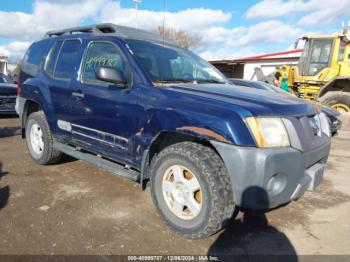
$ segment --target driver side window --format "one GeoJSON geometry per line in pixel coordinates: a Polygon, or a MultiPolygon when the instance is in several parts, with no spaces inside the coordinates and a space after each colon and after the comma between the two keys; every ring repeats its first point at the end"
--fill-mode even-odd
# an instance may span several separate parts
{"type": "Polygon", "coordinates": [[[120,70],[124,75],[126,71],[126,64],[119,50],[116,46],[111,43],[105,42],[94,42],[90,44],[88,49],[87,54],[84,60],[83,67],[82,81],[87,82],[100,83],[104,84],[106,83],[101,81],[96,78],[96,72],[98,68],[103,67],[109,67],[114,68],[120,70]]]}

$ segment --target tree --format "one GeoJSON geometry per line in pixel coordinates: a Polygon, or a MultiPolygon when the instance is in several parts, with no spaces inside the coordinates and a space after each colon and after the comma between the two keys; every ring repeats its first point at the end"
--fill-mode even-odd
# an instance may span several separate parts
{"type": "Polygon", "coordinates": [[[175,29],[170,27],[168,27],[158,26],[156,30],[155,31],[159,34],[163,35],[167,38],[174,41],[180,46],[183,48],[188,49],[193,49],[197,47],[201,44],[201,39],[202,38],[197,35],[191,35],[184,31],[175,29]]]}

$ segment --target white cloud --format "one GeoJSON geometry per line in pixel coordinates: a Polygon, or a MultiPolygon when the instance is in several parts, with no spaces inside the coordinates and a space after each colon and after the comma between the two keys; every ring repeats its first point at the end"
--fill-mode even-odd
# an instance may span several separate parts
{"type": "MultiPolygon", "coordinates": [[[[43,37],[46,31],[68,27],[77,26],[88,19],[97,23],[102,22],[110,22],[122,25],[132,26],[136,26],[138,19],[138,24],[141,29],[152,30],[163,24],[164,13],[162,11],[142,10],[137,13],[135,9],[131,8],[122,8],[119,1],[105,0],[35,0],[33,7],[33,13],[13,12],[6,12],[0,11],[0,24],[7,25],[0,27],[0,37],[11,39],[15,41],[34,41],[43,37]]],[[[223,24],[231,19],[231,14],[220,10],[216,10],[201,8],[196,8],[173,12],[165,12],[165,19],[166,26],[184,30],[193,33],[197,33],[211,26],[223,24]]],[[[10,48],[4,45],[0,51],[5,52],[14,51],[10,48]]]]}
{"type": "Polygon", "coordinates": [[[93,0],[79,1],[75,0],[65,3],[53,1],[45,1],[41,0],[34,3],[34,9],[32,14],[29,14],[21,12],[0,12],[0,24],[5,26],[0,26],[0,37],[24,41],[33,40],[42,37],[46,31],[65,27],[78,25],[80,23],[85,19],[95,16],[103,5],[107,0],[93,0]]]}
{"type": "Polygon", "coordinates": [[[246,13],[246,18],[269,18],[295,15],[297,14],[301,17],[297,24],[305,26],[316,26],[329,24],[349,17],[350,1],[348,0],[311,0],[307,1],[299,0],[264,0],[250,7],[246,13]]]}
{"type": "Polygon", "coordinates": [[[30,44],[30,42],[20,41],[17,41],[13,42],[9,43],[11,44],[0,46],[0,55],[11,56],[19,57],[20,56],[24,53],[30,44]]]}
{"type": "MultiPolygon", "coordinates": [[[[0,12],[0,24],[7,25],[0,27],[0,36],[14,41],[13,43],[0,47],[0,53],[15,55],[23,54],[29,43],[43,37],[46,31],[80,25],[85,21],[104,22],[110,22],[122,25],[133,26],[138,25],[141,29],[151,30],[163,24],[164,15],[162,11],[145,10],[141,9],[137,12],[132,8],[123,8],[118,0],[35,0],[32,13],[14,12],[0,12]]],[[[248,55],[252,54],[255,47],[259,45],[268,45],[293,40],[301,34],[302,30],[296,26],[292,26],[277,20],[264,21],[248,26],[238,26],[229,28],[224,25],[231,20],[233,14],[218,9],[195,8],[172,12],[165,12],[165,26],[183,30],[201,37],[203,46],[208,51],[203,51],[202,55],[209,59],[230,58],[248,55]]],[[[264,5],[275,3],[283,3],[283,0],[264,0],[264,5]]],[[[283,10],[295,7],[289,3],[283,10]]]]}
{"type": "Polygon", "coordinates": [[[240,46],[245,47],[249,46],[251,47],[263,44],[271,44],[284,42],[289,40],[293,40],[302,34],[302,30],[299,28],[290,26],[280,21],[270,20],[272,21],[261,22],[248,27],[238,27],[229,29],[222,27],[212,27],[205,30],[201,32],[201,35],[205,44],[208,46],[219,45],[231,46],[235,47],[240,46]]]}
{"type": "Polygon", "coordinates": [[[252,49],[251,47],[245,48],[236,48],[224,47],[216,50],[207,50],[199,53],[200,56],[205,59],[209,61],[220,60],[228,60],[245,57],[255,55],[255,53],[252,49]]]}
{"type": "Polygon", "coordinates": [[[224,23],[231,19],[231,14],[223,12],[222,10],[216,10],[201,8],[188,9],[176,12],[165,12],[161,11],[141,10],[137,12],[133,9],[129,8],[122,8],[119,2],[109,2],[102,7],[100,15],[100,20],[103,22],[111,22],[122,25],[130,26],[134,26],[138,25],[141,29],[151,30],[163,25],[163,21],[165,16],[165,26],[185,30],[191,32],[196,32],[207,27],[224,23]]]}
{"type": "MultiPolygon", "coordinates": [[[[337,21],[339,22],[343,19],[349,19],[350,5],[350,0],[341,0],[333,1],[329,0],[317,1],[314,0],[309,2],[315,7],[315,11],[303,16],[299,21],[298,25],[310,25],[314,26],[325,25],[333,23],[337,21]]],[[[340,22],[339,27],[340,29],[340,22]]]]}
{"type": "Polygon", "coordinates": [[[278,0],[263,0],[256,4],[251,7],[246,13],[246,17],[249,18],[255,18],[260,17],[269,18],[282,16],[287,15],[293,12],[305,11],[305,5],[309,5],[308,4],[301,0],[292,0],[288,1],[278,0]]]}

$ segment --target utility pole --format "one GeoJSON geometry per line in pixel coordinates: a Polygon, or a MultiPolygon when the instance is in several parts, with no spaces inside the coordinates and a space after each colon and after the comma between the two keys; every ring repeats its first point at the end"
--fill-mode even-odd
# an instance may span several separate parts
{"type": "Polygon", "coordinates": [[[136,28],[138,28],[138,14],[139,4],[141,4],[142,0],[133,0],[134,5],[135,3],[136,17],[136,28]]]}

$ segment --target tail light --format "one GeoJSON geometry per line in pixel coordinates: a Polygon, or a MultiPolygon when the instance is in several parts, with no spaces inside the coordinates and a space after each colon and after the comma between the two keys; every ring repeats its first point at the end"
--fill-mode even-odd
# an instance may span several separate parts
{"type": "Polygon", "coordinates": [[[20,96],[21,87],[20,78],[20,74],[19,72],[17,79],[17,96],[20,96]]]}

